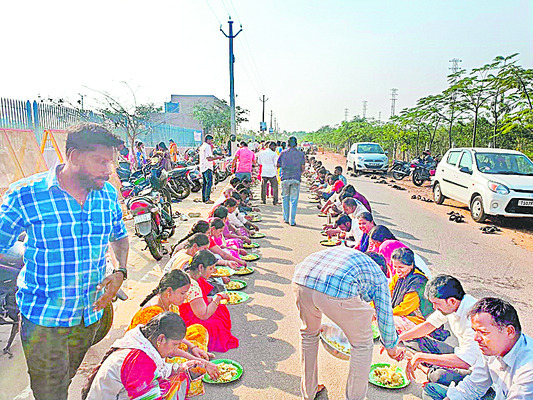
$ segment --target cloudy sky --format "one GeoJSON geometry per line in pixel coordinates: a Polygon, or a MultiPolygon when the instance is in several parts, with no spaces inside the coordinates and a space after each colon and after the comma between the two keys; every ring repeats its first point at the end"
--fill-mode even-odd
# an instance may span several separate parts
{"type": "Polygon", "coordinates": [[[9,1],[1,0],[0,33],[2,39],[0,69],[0,97],[34,100],[37,96],[69,99],[74,102],[83,94],[87,105],[94,105],[99,91],[106,91],[126,102],[132,99],[124,81],[135,91],[138,102],[154,102],[161,105],[173,94],[212,94],[220,98],[229,99],[228,41],[219,30],[221,22],[227,33],[228,13],[244,30],[235,40],[235,85],[238,105],[250,110],[250,122],[246,128],[258,129],[262,104],[258,98],[264,94],[270,99],[266,104],[267,114],[272,110],[282,130],[317,130],[321,125],[341,123],[347,107],[349,117],[362,114],[363,100],[368,101],[367,117],[390,117],[390,88],[398,88],[397,110],[413,105],[419,97],[445,89],[450,58],[462,59],[462,68],[470,69],[491,61],[496,56],[520,52],[520,64],[533,69],[533,0],[321,0],[196,0],[182,1],[94,0],[89,2],[46,0],[9,1]]]}

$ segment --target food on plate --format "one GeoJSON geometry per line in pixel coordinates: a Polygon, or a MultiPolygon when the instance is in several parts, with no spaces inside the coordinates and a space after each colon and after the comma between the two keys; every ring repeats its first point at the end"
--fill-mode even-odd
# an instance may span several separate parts
{"type": "Polygon", "coordinates": [[[325,338],[326,342],[328,343],[337,350],[341,352],[346,354],[350,354],[350,346],[346,346],[338,342],[328,338],[325,338]]]}
{"type": "Polygon", "coordinates": [[[259,244],[255,242],[250,242],[252,243],[247,244],[249,243],[245,243],[244,242],[243,247],[248,249],[251,248],[257,248],[261,246],[259,244]]]}
{"type": "Polygon", "coordinates": [[[235,271],[235,275],[242,275],[249,274],[255,271],[251,268],[249,267],[245,267],[240,269],[239,269],[235,271]]]}
{"type": "Polygon", "coordinates": [[[327,239],[329,240],[324,240],[320,241],[320,245],[321,244],[324,246],[336,246],[341,243],[340,242],[340,241],[336,239],[327,239]]]}
{"type": "Polygon", "coordinates": [[[237,304],[241,302],[243,298],[240,293],[236,292],[227,292],[228,296],[229,296],[229,300],[223,300],[222,299],[221,304],[227,304],[225,303],[233,304],[237,304]]]}
{"type": "Polygon", "coordinates": [[[215,381],[223,383],[229,382],[236,376],[238,372],[236,367],[231,364],[222,362],[224,363],[217,364],[217,368],[220,373],[220,377],[215,381]]]}
{"type": "Polygon", "coordinates": [[[404,378],[400,371],[398,370],[396,365],[389,365],[391,366],[379,367],[375,368],[374,372],[374,377],[380,384],[393,387],[400,386],[404,383],[404,378]]]}
{"type": "Polygon", "coordinates": [[[230,281],[229,283],[225,284],[226,289],[229,290],[238,290],[244,287],[245,286],[242,282],[234,281],[230,281]]]}
{"type": "Polygon", "coordinates": [[[211,276],[216,277],[227,277],[231,275],[230,271],[226,268],[217,268],[216,272],[211,275],[211,276]]]}
{"type": "Polygon", "coordinates": [[[258,259],[259,258],[256,254],[250,253],[252,254],[248,254],[240,257],[242,258],[241,259],[245,261],[253,261],[258,259]]]}

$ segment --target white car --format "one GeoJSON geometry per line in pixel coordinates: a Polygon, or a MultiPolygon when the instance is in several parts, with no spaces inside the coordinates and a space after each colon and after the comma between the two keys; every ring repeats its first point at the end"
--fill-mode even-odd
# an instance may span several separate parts
{"type": "Polygon", "coordinates": [[[434,203],[441,204],[447,197],[469,206],[472,217],[476,222],[483,222],[489,214],[510,217],[533,217],[533,162],[521,152],[511,150],[484,148],[452,148],[446,153],[438,165],[433,180],[434,203]]]}
{"type": "Polygon", "coordinates": [[[356,143],[352,145],[347,156],[347,172],[352,171],[356,175],[360,172],[378,172],[385,173],[388,171],[389,163],[388,157],[382,148],[378,143],[368,142],[363,142],[359,143],[356,143]]]}

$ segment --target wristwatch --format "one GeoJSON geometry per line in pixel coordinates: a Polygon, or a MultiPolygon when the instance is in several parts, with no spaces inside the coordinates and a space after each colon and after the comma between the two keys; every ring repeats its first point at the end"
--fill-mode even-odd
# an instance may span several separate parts
{"type": "Polygon", "coordinates": [[[123,274],[123,278],[125,281],[128,277],[128,273],[126,268],[122,267],[119,268],[114,270],[113,269],[113,273],[117,273],[119,272],[123,274]]]}

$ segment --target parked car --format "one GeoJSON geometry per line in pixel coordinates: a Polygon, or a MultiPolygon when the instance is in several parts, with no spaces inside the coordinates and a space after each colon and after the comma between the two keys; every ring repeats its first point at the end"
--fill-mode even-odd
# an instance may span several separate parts
{"type": "Polygon", "coordinates": [[[511,150],[484,148],[453,148],[446,153],[438,165],[433,181],[434,202],[441,205],[447,197],[465,204],[469,206],[472,217],[476,222],[483,222],[489,214],[510,217],[533,217],[533,162],[521,152],[511,150]]]}
{"type": "Polygon", "coordinates": [[[357,175],[361,172],[376,172],[387,173],[389,165],[388,157],[382,148],[378,143],[366,142],[352,144],[347,156],[347,165],[346,167],[348,171],[353,171],[353,174],[357,175]]]}

